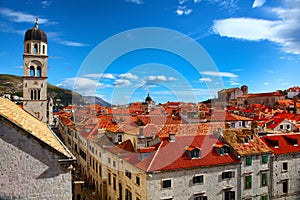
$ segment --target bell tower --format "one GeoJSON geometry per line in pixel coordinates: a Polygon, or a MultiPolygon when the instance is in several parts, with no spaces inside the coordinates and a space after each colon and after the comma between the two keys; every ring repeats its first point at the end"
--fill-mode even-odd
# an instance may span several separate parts
{"type": "Polygon", "coordinates": [[[23,108],[28,112],[43,122],[47,122],[47,73],[48,65],[47,44],[47,37],[46,33],[42,30],[38,28],[38,19],[36,19],[35,26],[32,28],[27,30],[25,34],[24,43],[24,48],[23,59],[24,63],[23,66],[24,70],[23,79],[23,108]]]}

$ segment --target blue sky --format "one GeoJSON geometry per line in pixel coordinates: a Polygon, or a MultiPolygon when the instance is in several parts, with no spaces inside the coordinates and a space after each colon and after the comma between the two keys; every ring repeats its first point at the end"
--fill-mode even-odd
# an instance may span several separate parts
{"type": "Polygon", "coordinates": [[[163,103],[167,101],[201,101],[215,96],[218,89],[236,87],[248,85],[250,93],[269,92],[279,89],[286,89],[299,84],[300,40],[300,0],[156,0],[94,0],[58,1],[9,0],[0,2],[0,73],[22,75],[22,67],[23,41],[26,30],[34,26],[35,18],[39,17],[39,27],[47,33],[48,39],[48,51],[49,59],[48,82],[54,85],[75,90],[85,95],[96,95],[111,103],[120,104],[136,101],[143,101],[149,91],[156,103],[163,103]],[[173,38],[161,40],[162,48],[151,48],[143,47],[123,54],[120,50],[125,46],[137,43],[136,33],[146,27],[144,40],[139,43],[144,44],[149,40],[162,37],[147,27],[159,28],[164,29],[166,34],[172,34],[176,32],[173,38]],[[185,45],[187,54],[197,57],[201,53],[190,51],[189,45],[194,45],[194,41],[198,43],[208,55],[198,59],[197,67],[183,54],[168,51],[169,46],[175,49],[185,45]],[[117,35],[124,36],[123,40],[119,43],[110,44],[117,35]],[[119,52],[116,58],[105,64],[104,60],[119,52]],[[214,65],[208,65],[205,60],[213,60],[214,65]],[[106,49],[100,49],[108,42],[106,49]]]}

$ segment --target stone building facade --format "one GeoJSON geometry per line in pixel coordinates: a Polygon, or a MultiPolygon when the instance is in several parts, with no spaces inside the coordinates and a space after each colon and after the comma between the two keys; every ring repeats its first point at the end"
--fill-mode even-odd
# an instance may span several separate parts
{"type": "Polygon", "coordinates": [[[15,104],[7,99],[0,98],[0,187],[0,199],[72,199],[72,179],[71,175],[72,165],[75,161],[75,158],[63,144],[47,126],[45,123],[41,122],[27,113],[15,104]]]}

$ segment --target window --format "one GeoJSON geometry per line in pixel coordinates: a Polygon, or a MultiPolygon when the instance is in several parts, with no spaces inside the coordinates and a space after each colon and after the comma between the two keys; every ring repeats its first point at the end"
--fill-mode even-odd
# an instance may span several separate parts
{"type": "Polygon", "coordinates": [[[283,124],[280,124],[280,129],[283,129],[283,124]]]}
{"type": "Polygon", "coordinates": [[[284,180],[283,182],[282,180],[282,189],[283,193],[288,193],[288,180],[284,180]]]}
{"type": "Polygon", "coordinates": [[[246,160],[246,165],[252,165],[252,157],[247,157],[246,160]]]}
{"type": "Polygon", "coordinates": [[[287,171],[288,169],[288,163],[287,162],[283,162],[282,169],[283,171],[287,171]]]}
{"type": "Polygon", "coordinates": [[[263,155],[262,158],[262,163],[268,163],[268,155],[263,155]]]}
{"type": "Polygon", "coordinates": [[[122,142],[122,135],[118,135],[118,142],[122,142]]]}
{"type": "Polygon", "coordinates": [[[222,175],[222,179],[230,178],[234,177],[234,172],[230,171],[226,171],[228,172],[223,172],[222,175]]]}
{"type": "Polygon", "coordinates": [[[45,45],[43,45],[43,54],[45,54],[45,45]]]}
{"type": "Polygon", "coordinates": [[[207,200],[208,199],[207,196],[205,196],[195,195],[194,198],[194,200],[207,200]]]}
{"type": "Polygon", "coordinates": [[[191,151],[191,158],[200,158],[200,149],[197,149],[197,148],[191,151]]]}
{"type": "Polygon", "coordinates": [[[290,124],[287,124],[286,127],[287,130],[291,129],[290,128],[290,124]]]}
{"type": "Polygon", "coordinates": [[[131,179],[131,172],[130,172],[127,170],[126,169],[125,174],[126,176],[131,179]]]}
{"type": "Polygon", "coordinates": [[[268,200],[268,195],[266,194],[262,196],[261,195],[261,200],[268,200]]]}
{"type": "Polygon", "coordinates": [[[109,157],[108,159],[108,163],[111,163],[111,159],[109,157]]]}
{"type": "Polygon", "coordinates": [[[30,66],[30,76],[35,76],[35,70],[34,66],[30,66]]]}
{"type": "Polygon", "coordinates": [[[225,195],[223,196],[225,196],[225,200],[235,200],[235,192],[233,191],[225,191],[225,195]]]}
{"type": "Polygon", "coordinates": [[[111,185],[111,175],[112,174],[108,173],[108,184],[111,185]]]}
{"type": "Polygon", "coordinates": [[[171,186],[171,180],[169,179],[167,180],[163,180],[162,183],[162,188],[170,188],[171,186]]]}
{"type": "Polygon", "coordinates": [[[203,183],[203,175],[196,175],[198,176],[194,176],[193,179],[193,184],[199,183],[203,183]]]}
{"type": "Polygon", "coordinates": [[[34,52],[35,54],[38,53],[38,45],[36,44],[34,44],[34,52]]]}
{"type": "Polygon", "coordinates": [[[113,161],[113,167],[116,167],[116,161],[113,161]]]}
{"type": "Polygon", "coordinates": [[[26,52],[29,53],[30,53],[30,48],[29,44],[25,45],[27,46],[27,48],[26,52]]]}
{"type": "Polygon", "coordinates": [[[126,189],[125,190],[125,200],[132,200],[132,194],[130,190],[126,189]]]}
{"type": "Polygon", "coordinates": [[[139,185],[140,185],[140,179],[137,175],[136,177],[136,184],[139,185]]]}
{"type": "Polygon", "coordinates": [[[39,65],[37,68],[37,76],[40,77],[41,77],[41,67],[39,65]]]}
{"type": "Polygon", "coordinates": [[[113,189],[116,190],[116,177],[113,177],[113,189]]]}
{"type": "Polygon", "coordinates": [[[245,177],[245,189],[251,189],[252,187],[252,176],[250,175],[246,176],[245,177]]]}
{"type": "Polygon", "coordinates": [[[262,173],[261,176],[261,182],[262,180],[261,185],[263,186],[267,186],[268,184],[268,173],[262,173]]]}

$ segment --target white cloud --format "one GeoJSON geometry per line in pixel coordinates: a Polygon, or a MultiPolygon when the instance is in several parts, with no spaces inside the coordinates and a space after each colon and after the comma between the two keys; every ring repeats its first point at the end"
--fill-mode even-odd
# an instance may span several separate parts
{"type": "Polygon", "coordinates": [[[75,91],[83,95],[94,95],[94,94],[96,91],[96,89],[103,88],[112,87],[111,85],[107,85],[100,83],[97,82],[99,81],[88,79],[89,78],[77,77],[71,77],[73,78],[68,78],[63,81],[59,84],[57,86],[75,91]]]}
{"type": "Polygon", "coordinates": [[[127,2],[134,3],[135,4],[139,4],[137,5],[142,4],[143,4],[143,1],[139,0],[125,0],[127,2]]]}
{"type": "Polygon", "coordinates": [[[252,6],[254,8],[263,6],[265,4],[266,0],[254,0],[254,2],[252,6]]]}
{"type": "Polygon", "coordinates": [[[272,74],[276,73],[275,72],[274,70],[265,70],[265,72],[272,74]]]}
{"type": "Polygon", "coordinates": [[[159,75],[157,76],[151,76],[145,77],[144,82],[145,80],[145,84],[155,84],[165,82],[171,82],[177,80],[173,77],[167,77],[163,75],[159,75]]]}
{"type": "Polygon", "coordinates": [[[224,72],[210,71],[204,71],[199,73],[203,74],[201,75],[206,75],[220,77],[236,78],[238,78],[238,75],[228,72],[224,72]]]}
{"type": "Polygon", "coordinates": [[[265,81],[264,85],[267,86],[270,84],[266,82],[265,81]]]}
{"type": "Polygon", "coordinates": [[[120,73],[119,78],[124,79],[131,79],[135,80],[138,79],[138,76],[134,75],[131,73],[124,73],[126,74],[121,74],[120,73]]]}
{"type": "MultiPolygon", "coordinates": [[[[19,11],[15,11],[7,8],[0,7],[0,14],[9,18],[11,21],[19,23],[23,23],[23,22],[35,24],[34,23],[37,16],[30,14],[24,13],[19,11]]],[[[38,18],[38,20],[39,24],[48,23],[56,23],[54,22],[50,22],[48,19],[44,18],[38,18]]]]}
{"type": "Polygon", "coordinates": [[[112,74],[108,73],[101,73],[99,74],[86,74],[82,76],[84,77],[98,79],[113,79],[117,78],[112,74]]]}
{"type": "Polygon", "coordinates": [[[128,80],[124,79],[119,79],[117,80],[112,84],[116,87],[124,87],[132,85],[130,84],[132,83],[128,80]]]}
{"type": "Polygon", "coordinates": [[[48,1],[47,0],[39,2],[41,3],[43,8],[45,8],[51,5],[52,3],[52,1],[48,1]]]}
{"type": "Polygon", "coordinates": [[[238,0],[205,0],[208,2],[217,6],[221,9],[225,10],[230,13],[234,13],[238,8],[237,3],[238,0]]]}
{"type": "Polygon", "coordinates": [[[181,16],[184,15],[189,15],[192,11],[192,9],[190,9],[185,6],[178,6],[176,11],[177,15],[181,16]]]}
{"type": "Polygon", "coordinates": [[[234,69],[231,71],[235,72],[238,72],[243,71],[243,68],[239,68],[238,69],[234,69]]]}
{"type": "Polygon", "coordinates": [[[275,43],[280,45],[285,53],[300,54],[300,40],[299,36],[300,28],[300,1],[298,0],[293,2],[286,0],[286,4],[291,3],[291,5],[279,8],[274,8],[268,11],[273,13],[277,16],[278,20],[270,20],[251,18],[230,18],[218,20],[214,20],[213,31],[223,37],[227,37],[253,41],[267,40],[275,43]]]}
{"type": "Polygon", "coordinates": [[[199,81],[202,82],[212,82],[212,79],[210,78],[200,78],[199,81]]]}
{"type": "Polygon", "coordinates": [[[58,41],[58,43],[66,46],[79,47],[89,46],[86,44],[77,42],[69,41],[65,41],[67,40],[63,41],[58,41]]]}
{"type": "Polygon", "coordinates": [[[181,4],[181,5],[187,2],[189,0],[178,0],[179,4],[181,4]]]}
{"type": "Polygon", "coordinates": [[[223,37],[230,37],[240,39],[251,40],[256,41],[260,40],[264,40],[268,38],[272,35],[271,29],[279,23],[275,21],[249,18],[227,18],[229,19],[217,20],[215,21],[213,27],[213,31],[223,37]]]}

